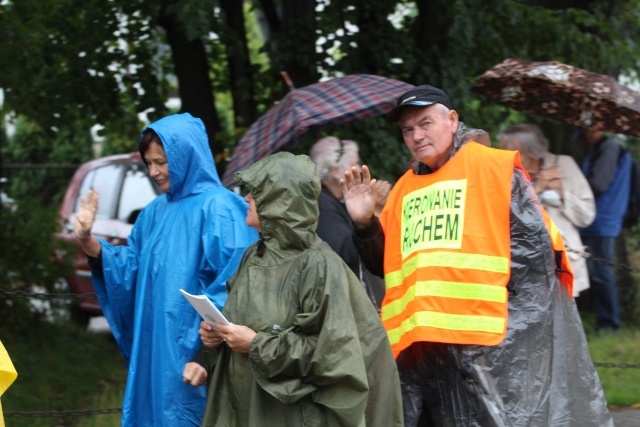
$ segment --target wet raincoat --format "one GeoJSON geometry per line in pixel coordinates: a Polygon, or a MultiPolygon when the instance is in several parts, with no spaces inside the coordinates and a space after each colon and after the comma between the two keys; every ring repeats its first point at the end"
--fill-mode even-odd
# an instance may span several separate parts
{"type": "Polygon", "coordinates": [[[233,323],[247,326],[257,332],[248,354],[233,352],[224,345],[210,351],[208,400],[203,426],[251,427],[322,426],[376,426],[385,427],[402,426],[402,405],[397,370],[383,325],[358,279],[342,260],[315,232],[318,216],[317,198],[320,191],[320,182],[314,172],[314,165],[307,156],[294,156],[289,153],[278,153],[262,160],[245,171],[236,173],[235,177],[254,197],[262,229],[261,240],[248,249],[235,276],[228,282],[229,294],[223,313],[233,323]]]}
{"type": "MultiPolygon", "coordinates": [[[[510,212],[511,257],[508,290],[508,324],[504,341],[494,346],[447,344],[425,341],[416,343],[401,352],[397,361],[401,378],[407,426],[472,426],[476,427],[499,426],[544,426],[601,427],[613,425],[601,384],[591,359],[581,320],[574,301],[561,284],[555,270],[556,265],[549,235],[540,211],[541,207],[526,175],[516,167],[512,181],[510,212]]],[[[354,241],[368,267],[373,268],[383,256],[385,235],[374,219],[367,239],[356,233],[354,241]]],[[[455,140],[452,156],[465,144],[462,125],[455,140]]],[[[420,163],[411,174],[431,173],[420,163]]]]}
{"type": "Polygon", "coordinates": [[[161,139],[168,160],[171,189],[169,193],[159,196],[140,212],[126,246],[113,246],[102,240],[101,260],[102,268],[92,268],[92,277],[99,301],[117,342],[128,362],[128,375],[122,411],[122,426],[199,426],[205,405],[206,387],[194,387],[183,382],[182,373],[184,366],[202,346],[198,333],[200,317],[179,291],[180,287],[192,294],[207,294],[220,309],[226,300],[225,282],[235,271],[245,249],[257,239],[257,233],[245,225],[247,206],[241,198],[222,186],[215,168],[202,121],[185,113],[164,118],[150,125],[161,139]]]}
{"type": "MultiPolygon", "coordinates": [[[[16,370],[8,354],[1,341],[0,342],[0,398],[4,393],[10,386],[14,382],[18,375],[16,370]]],[[[4,420],[1,403],[0,404],[0,427],[4,427],[4,420]]]]}

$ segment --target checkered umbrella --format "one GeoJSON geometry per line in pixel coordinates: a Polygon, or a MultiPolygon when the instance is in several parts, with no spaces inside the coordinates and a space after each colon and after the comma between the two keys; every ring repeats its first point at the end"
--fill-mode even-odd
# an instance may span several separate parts
{"type": "Polygon", "coordinates": [[[507,59],[477,78],[472,91],[482,94],[490,99],[519,111],[541,115],[581,127],[634,136],[640,136],[640,93],[620,84],[612,77],[592,72],[554,61],[544,62],[533,62],[515,59],[507,59]]]}
{"type": "Polygon", "coordinates": [[[376,75],[355,74],[317,83],[293,90],[252,125],[242,137],[234,151],[223,177],[223,184],[229,188],[235,185],[233,174],[248,167],[255,162],[272,153],[285,150],[291,150],[315,128],[323,126],[331,126],[382,115],[390,111],[395,105],[396,99],[402,94],[415,86],[400,81],[376,75]]]}

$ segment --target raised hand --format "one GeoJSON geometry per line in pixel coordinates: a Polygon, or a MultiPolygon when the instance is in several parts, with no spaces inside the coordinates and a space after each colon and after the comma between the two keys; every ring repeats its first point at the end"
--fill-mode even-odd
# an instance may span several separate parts
{"type": "Polygon", "coordinates": [[[376,217],[380,215],[389,196],[392,186],[390,182],[382,180],[378,180],[371,186],[375,186],[377,197],[374,213],[376,217]]]}
{"type": "Polygon", "coordinates": [[[87,199],[80,195],[80,207],[75,217],[74,226],[74,233],[77,239],[82,242],[88,241],[91,237],[91,229],[95,220],[96,213],[98,209],[98,194],[97,190],[90,190],[87,194],[87,199]]]}
{"type": "Polygon", "coordinates": [[[350,170],[345,171],[344,176],[340,181],[340,183],[346,207],[351,218],[354,222],[357,228],[364,228],[369,224],[374,213],[377,198],[376,185],[376,180],[371,178],[370,172],[367,166],[363,164],[362,169],[362,174],[360,174],[358,167],[355,166],[350,170]]]}

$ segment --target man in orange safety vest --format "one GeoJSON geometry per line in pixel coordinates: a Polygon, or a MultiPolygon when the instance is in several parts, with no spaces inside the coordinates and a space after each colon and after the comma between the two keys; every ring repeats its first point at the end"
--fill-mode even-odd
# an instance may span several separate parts
{"type": "Polygon", "coordinates": [[[472,425],[553,425],[571,422],[582,426],[612,425],[601,385],[590,357],[579,314],[571,297],[572,273],[561,236],[535,196],[517,152],[498,150],[474,141],[478,131],[465,128],[445,91],[425,84],[401,95],[388,118],[399,124],[406,147],[413,156],[413,165],[395,184],[378,220],[373,216],[376,194],[368,167],[348,169],[341,184],[346,205],[355,227],[354,242],[367,268],[385,279],[386,294],[382,304],[381,314],[402,380],[405,426],[472,425]]]}

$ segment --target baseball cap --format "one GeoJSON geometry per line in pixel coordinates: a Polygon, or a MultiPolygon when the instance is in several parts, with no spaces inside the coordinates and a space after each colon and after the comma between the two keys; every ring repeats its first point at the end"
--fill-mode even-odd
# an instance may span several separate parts
{"type": "Polygon", "coordinates": [[[387,119],[389,121],[397,122],[403,108],[410,105],[424,107],[437,103],[444,105],[449,109],[453,109],[448,95],[440,89],[430,85],[421,85],[409,90],[398,98],[396,105],[388,114],[387,119]]]}

